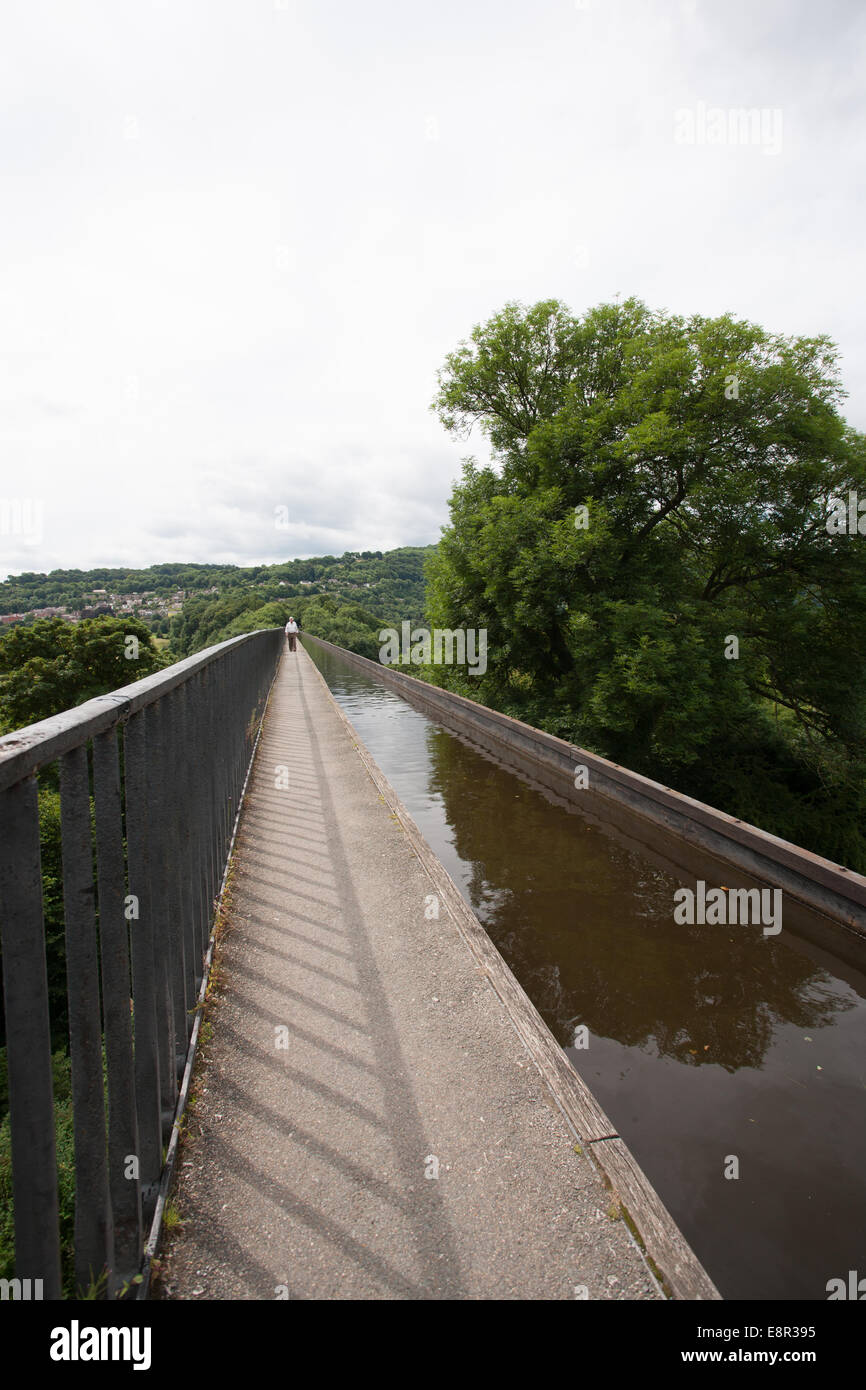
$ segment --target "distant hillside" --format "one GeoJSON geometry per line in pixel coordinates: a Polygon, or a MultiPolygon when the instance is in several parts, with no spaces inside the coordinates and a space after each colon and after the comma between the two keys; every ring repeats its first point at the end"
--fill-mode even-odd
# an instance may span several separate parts
{"type": "Polygon", "coordinates": [[[388,552],[346,552],[340,557],[328,556],[250,567],[178,563],[157,565],[145,569],[103,568],[88,570],[55,570],[48,574],[26,573],[0,583],[0,616],[5,627],[41,617],[61,616],[73,621],[101,613],[139,617],[156,633],[171,640],[172,651],[182,655],[218,640],[226,626],[243,629],[243,616],[274,602],[295,607],[318,596],[336,599],[336,606],[357,605],[387,624],[422,617],[425,604],[424,563],[436,546],[399,548],[388,552]]]}

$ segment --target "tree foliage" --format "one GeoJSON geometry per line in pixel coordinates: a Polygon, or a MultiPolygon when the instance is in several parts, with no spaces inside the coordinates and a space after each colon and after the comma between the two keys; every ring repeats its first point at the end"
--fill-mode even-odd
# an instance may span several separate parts
{"type": "Polygon", "coordinates": [[[446,427],[459,433],[480,424],[494,444],[496,467],[479,468],[470,459],[451,501],[451,523],[428,567],[430,624],[488,628],[488,675],[462,680],[463,691],[858,868],[866,866],[866,843],[861,830],[866,760],[866,538],[827,531],[834,499],[866,494],[866,440],[843,421],[836,349],[827,338],[784,337],[732,318],[675,317],[630,300],[573,317],[554,301],[526,310],[511,304],[446,361],[436,405],[446,427]]]}
{"type": "Polygon", "coordinates": [[[131,683],[160,668],[164,664],[149,629],[138,619],[101,617],[72,624],[60,618],[41,619],[28,626],[13,627],[0,638],[0,734],[46,718],[131,683]]]}
{"type": "Polygon", "coordinates": [[[290,614],[297,618],[312,602],[319,607],[326,598],[325,612],[333,614],[334,606],[375,611],[378,626],[420,619],[425,603],[424,563],[434,547],[404,547],[388,552],[346,552],[340,557],[327,557],[238,572],[245,576],[255,575],[254,585],[247,579],[214,597],[194,595],[186,600],[181,613],[171,620],[171,650],[177,659],[225,639],[259,627],[283,625],[290,614]]]}
{"type": "Polygon", "coordinates": [[[372,660],[377,660],[380,644],[378,634],[384,625],[382,619],[358,604],[342,604],[329,596],[304,602],[295,617],[303,631],[353,651],[372,660]]]}

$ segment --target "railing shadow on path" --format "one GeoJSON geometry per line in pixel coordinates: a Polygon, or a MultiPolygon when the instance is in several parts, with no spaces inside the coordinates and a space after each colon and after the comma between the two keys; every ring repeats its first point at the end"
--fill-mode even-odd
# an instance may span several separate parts
{"type": "Polygon", "coordinates": [[[241,819],[232,878],[228,928],[220,957],[223,992],[213,1015],[213,1036],[203,1081],[208,1093],[196,1110],[199,1137],[193,1140],[180,1201],[186,1224],[171,1255],[166,1295],[181,1297],[336,1297],[459,1298],[465,1294],[454,1237],[435,1182],[425,1182],[423,1165],[430,1148],[374,946],[378,900],[368,875],[357,885],[357,843],[351,855],[344,840],[347,818],[338,813],[332,781],[335,755],[345,757],[345,735],[337,720],[321,723],[322,700],[312,668],[286,653],[273,691],[241,819]]]}

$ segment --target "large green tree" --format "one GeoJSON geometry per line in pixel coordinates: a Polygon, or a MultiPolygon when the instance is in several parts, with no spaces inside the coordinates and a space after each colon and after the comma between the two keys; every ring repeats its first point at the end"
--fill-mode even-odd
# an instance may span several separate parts
{"type": "Polygon", "coordinates": [[[14,627],[0,638],[0,734],[46,718],[135,681],[160,668],[163,663],[147,625],[134,618],[100,617],[73,624],[58,618],[37,620],[31,625],[14,627]]]}
{"type": "MultiPolygon", "coordinates": [[[[495,466],[468,464],[451,500],[451,524],[429,566],[431,624],[488,628],[487,676],[462,679],[462,690],[835,857],[866,865],[866,844],[860,830],[866,756],[866,536],[827,529],[836,498],[866,497],[866,439],[845,423],[836,349],[827,338],[784,337],[732,317],[672,317],[632,300],[600,306],[577,319],[555,300],[526,309],[510,304],[445,361],[435,405],[447,429],[463,435],[477,423],[492,441],[495,466]]],[[[444,678],[460,686],[459,671],[444,678]]]]}

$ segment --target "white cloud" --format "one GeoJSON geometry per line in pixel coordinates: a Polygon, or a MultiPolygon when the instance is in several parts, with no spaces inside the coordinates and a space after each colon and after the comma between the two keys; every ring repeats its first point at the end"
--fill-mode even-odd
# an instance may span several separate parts
{"type": "Polygon", "coordinates": [[[579,311],[622,292],[681,313],[730,311],[784,333],[828,333],[840,343],[850,420],[866,427],[866,349],[857,304],[863,200],[852,172],[864,162],[862,74],[866,16],[857,5],[645,0],[456,3],[411,8],[386,0],[321,7],[308,0],[193,0],[137,6],[36,0],[7,7],[0,65],[0,497],[42,501],[42,536],[0,535],[0,573],[56,566],[214,559],[241,562],[436,540],[465,445],[449,441],[428,409],[444,354],[507,300],[557,296],[579,311]],[[675,111],[699,106],[781,110],[783,146],[771,157],[758,147],[676,144],[675,111]],[[274,534],[273,506],[289,505],[290,527],[274,534]]]}

